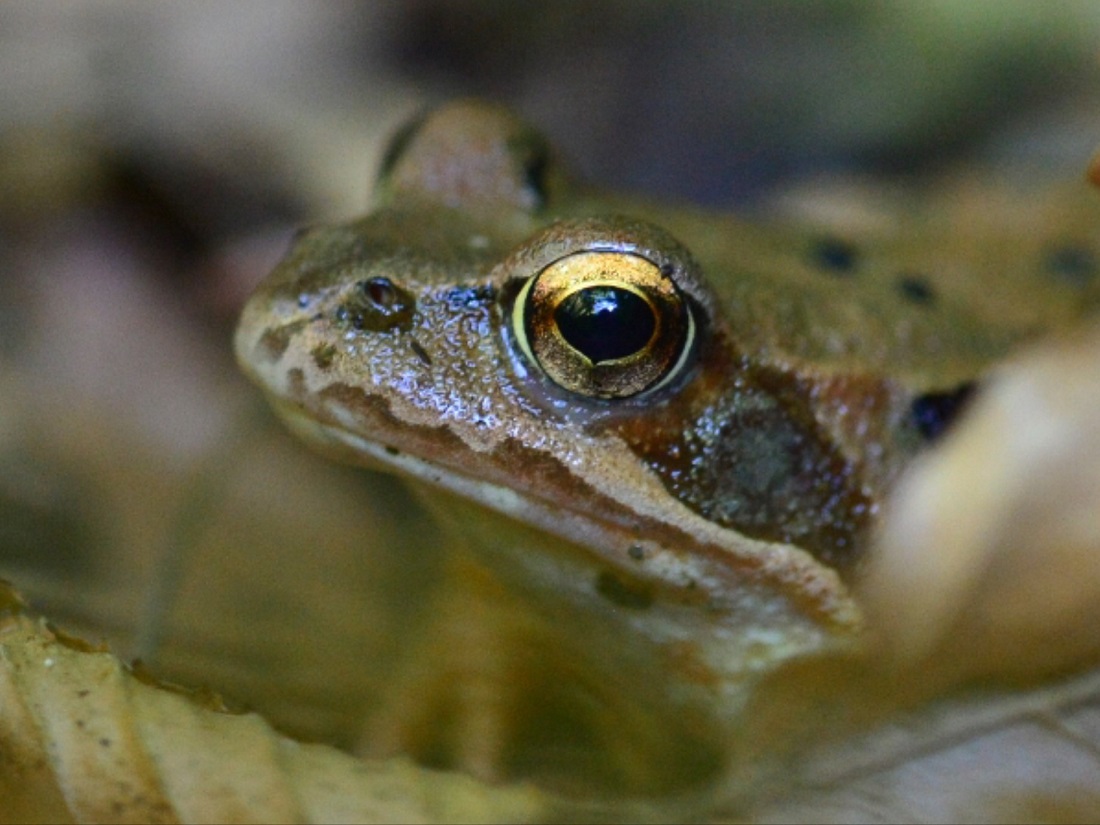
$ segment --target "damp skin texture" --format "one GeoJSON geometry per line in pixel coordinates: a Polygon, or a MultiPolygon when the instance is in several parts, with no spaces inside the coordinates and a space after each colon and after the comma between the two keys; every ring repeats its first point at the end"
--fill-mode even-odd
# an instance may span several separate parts
{"type": "MultiPolygon", "coordinates": [[[[862,618],[848,590],[861,568],[881,505],[905,466],[951,427],[991,366],[1024,341],[1074,322],[1097,306],[1100,290],[1088,222],[982,239],[923,214],[874,233],[761,223],[600,193],[573,182],[541,134],[506,110],[462,100],[419,118],[395,139],[376,184],[374,210],[362,219],[307,230],[246,305],[236,339],[238,360],[300,436],[336,458],[390,471],[458,502],[471,526],[461,568],[498,579],[503,592],[520,593],[525,622],[540,611],[556,616],[545,638],[569,660],[572,677],[602,697],[620,677],[648,686],[630,700],[654,712],[653,726],[688,718],[724,743],[757,677],[787,660],[844,649],[860,637],[862,618]]],[[[503,660],[525,635],[497,617],[503,660]]],[[[682,731],[669,739],[722,755],[722,744],[682,731]]],[[[626,735],[613,747],[634,748],[641,764],[663,760],[626,735]]],[[[448,691],[429,679],[424,695],[448,691]]]]}

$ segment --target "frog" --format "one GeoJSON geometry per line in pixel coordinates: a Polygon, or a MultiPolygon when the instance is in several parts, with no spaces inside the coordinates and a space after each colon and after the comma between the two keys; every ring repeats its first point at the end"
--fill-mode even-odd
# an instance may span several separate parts
{"type": "Polygon", "coordinates": [[[754,698],[771,675],[795,663],[848,655],[864,646],[869,628],[855,592],[885,502],[904,469],[954,425],[990,369],[1022,343],[1093,314],[1099,300],[1092,224],[1067,224],[977,243],[963,227],[917,212],[907,221],[842,231],[812,223],[726,214],[601,190],[576,180],[544,135],[506,107],[462,99],[422,114],[394,136],[379,166],[372,212],[347,222],[306,228],[243,308],[234,342],[238,361],[291,431],[316,450],[341,461],[389,473],[416,493],[427,518],[443,526],[447,570],[428,609],[432,619],[391,679],[392,693],[364,722],[361,753],[404,756],[496,781],[515,779],[652,794],[694,787],[728,771],[754,698]]]}

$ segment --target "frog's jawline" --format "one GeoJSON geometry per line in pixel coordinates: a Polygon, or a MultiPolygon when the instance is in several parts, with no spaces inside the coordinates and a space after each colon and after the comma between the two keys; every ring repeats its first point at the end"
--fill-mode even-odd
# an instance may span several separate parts
{"type": "MultiPolygon", "coordinates": [[[[395,451],[335,424],[322,424],[291,406],[280,404],[280,413],[295,430],[306,435],[309,442],[316,442],[319,436],[327,442],[335,442],[351,450],[355,456],[369,456],[373,466],[397,472],[478,502],[495,511],[513,518],[536,523],[567,539],[588,547],[601,542],[600,528],[593,526],[590,520],[578,514],[575,519],[562,519],[559,514],[556,519],[549,506],[535,504],[510,488],[455,472],[441,469],[432,463],[405,452],[395,451]]],[[[665,554],[667,562],[675,558],[676,564],[666,566],[665,571],[671,579],[700,582],[706,578],[706,571],[697,561],[665,554]]],[[[360,459],[357,463],[368,464],[360,459]]]]}
{"type": "MultiPolygon", "coordinates": [[[[638,575],[638,562],[630,557],[628,548],[640,547],[645,555],[645,571],[654,582],[680,583],[673,588],[689,595],[691,601],[709,597],[717,608],[727,601],[729,592],[747,589],[760,592],[780,590],[790,592],[775,577],[777,571],[763,552],[756,565],[742,557],[736,562],[721,545],[693,543],[673,527],[648,531],[642,526],[637,533],[598,524],[585,514],[568,509],[573,518],[563,518],[561,506],[523,496],[510,488],[435,465],[408,452],[397,452],[332,422],[322,423],[292,404],[276,403],[285,421],[309,443],[328,443],[359,465],[390,470],[472,500],[507,517],[535,525],[583,549],[605,563],[638,575]],[[660,542],[648,538],[650,532],[662,534],[660,542]]],[[[803,586],[795,590],[805,598],[795,599],[798,611],[841,632],[849,632],[862,621],[834,572],[822,570],[809,581],[804,570],[798,577],[803,586]]],[[[767,543],[752,542],[767,549],[767,543]]]]}

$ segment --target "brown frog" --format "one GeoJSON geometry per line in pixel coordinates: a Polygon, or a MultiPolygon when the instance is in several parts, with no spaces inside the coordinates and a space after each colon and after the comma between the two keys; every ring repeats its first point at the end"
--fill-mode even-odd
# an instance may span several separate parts
{"type": "Polygon", "coordinates": [[[735,750],[746,704],[763,677],[788,663],[848,651],[859,644],[864,623],[852,592],[881,503],[906,463],[935,439],[964,405],[982,371],[1021,341],[1076,320],[1098,301],[1090,234],[1019,233],[976,244],[964,228],[918,214],[909,225],[842,235],[811,227],[757,223],[599,193],[570,182],[542,136],[500,107],[467,100],[446,106],[413,123],[395,139],[383,163],[373,213],[347,224],[308,229],[245,307],[236,338],[237,358],[293,430],[311,444],[343,460],[393,471],[421,491],[427,515],[446,524],[450,573],[432,609],[435,629],[413,647],[408,668],[393,676],[393,696],[367,721],[363,748],[370,753],[403,753],[496,779],[516,776],[656,793],[704,780],[718,772],[735,750]]]}

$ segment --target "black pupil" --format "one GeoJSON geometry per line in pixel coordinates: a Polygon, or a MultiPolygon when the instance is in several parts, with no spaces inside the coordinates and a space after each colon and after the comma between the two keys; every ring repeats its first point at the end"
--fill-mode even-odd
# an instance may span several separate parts
{"type": "Polygon", "coordinates": [[[656,326],[654,313],[646,301],[633,292],[611,286],[593,286],[576,291],[563,300],[554,311],[554,319],[563,338],[573,347],[594,363],[622,358],[638,352],[650,341],[656,326]]]}

